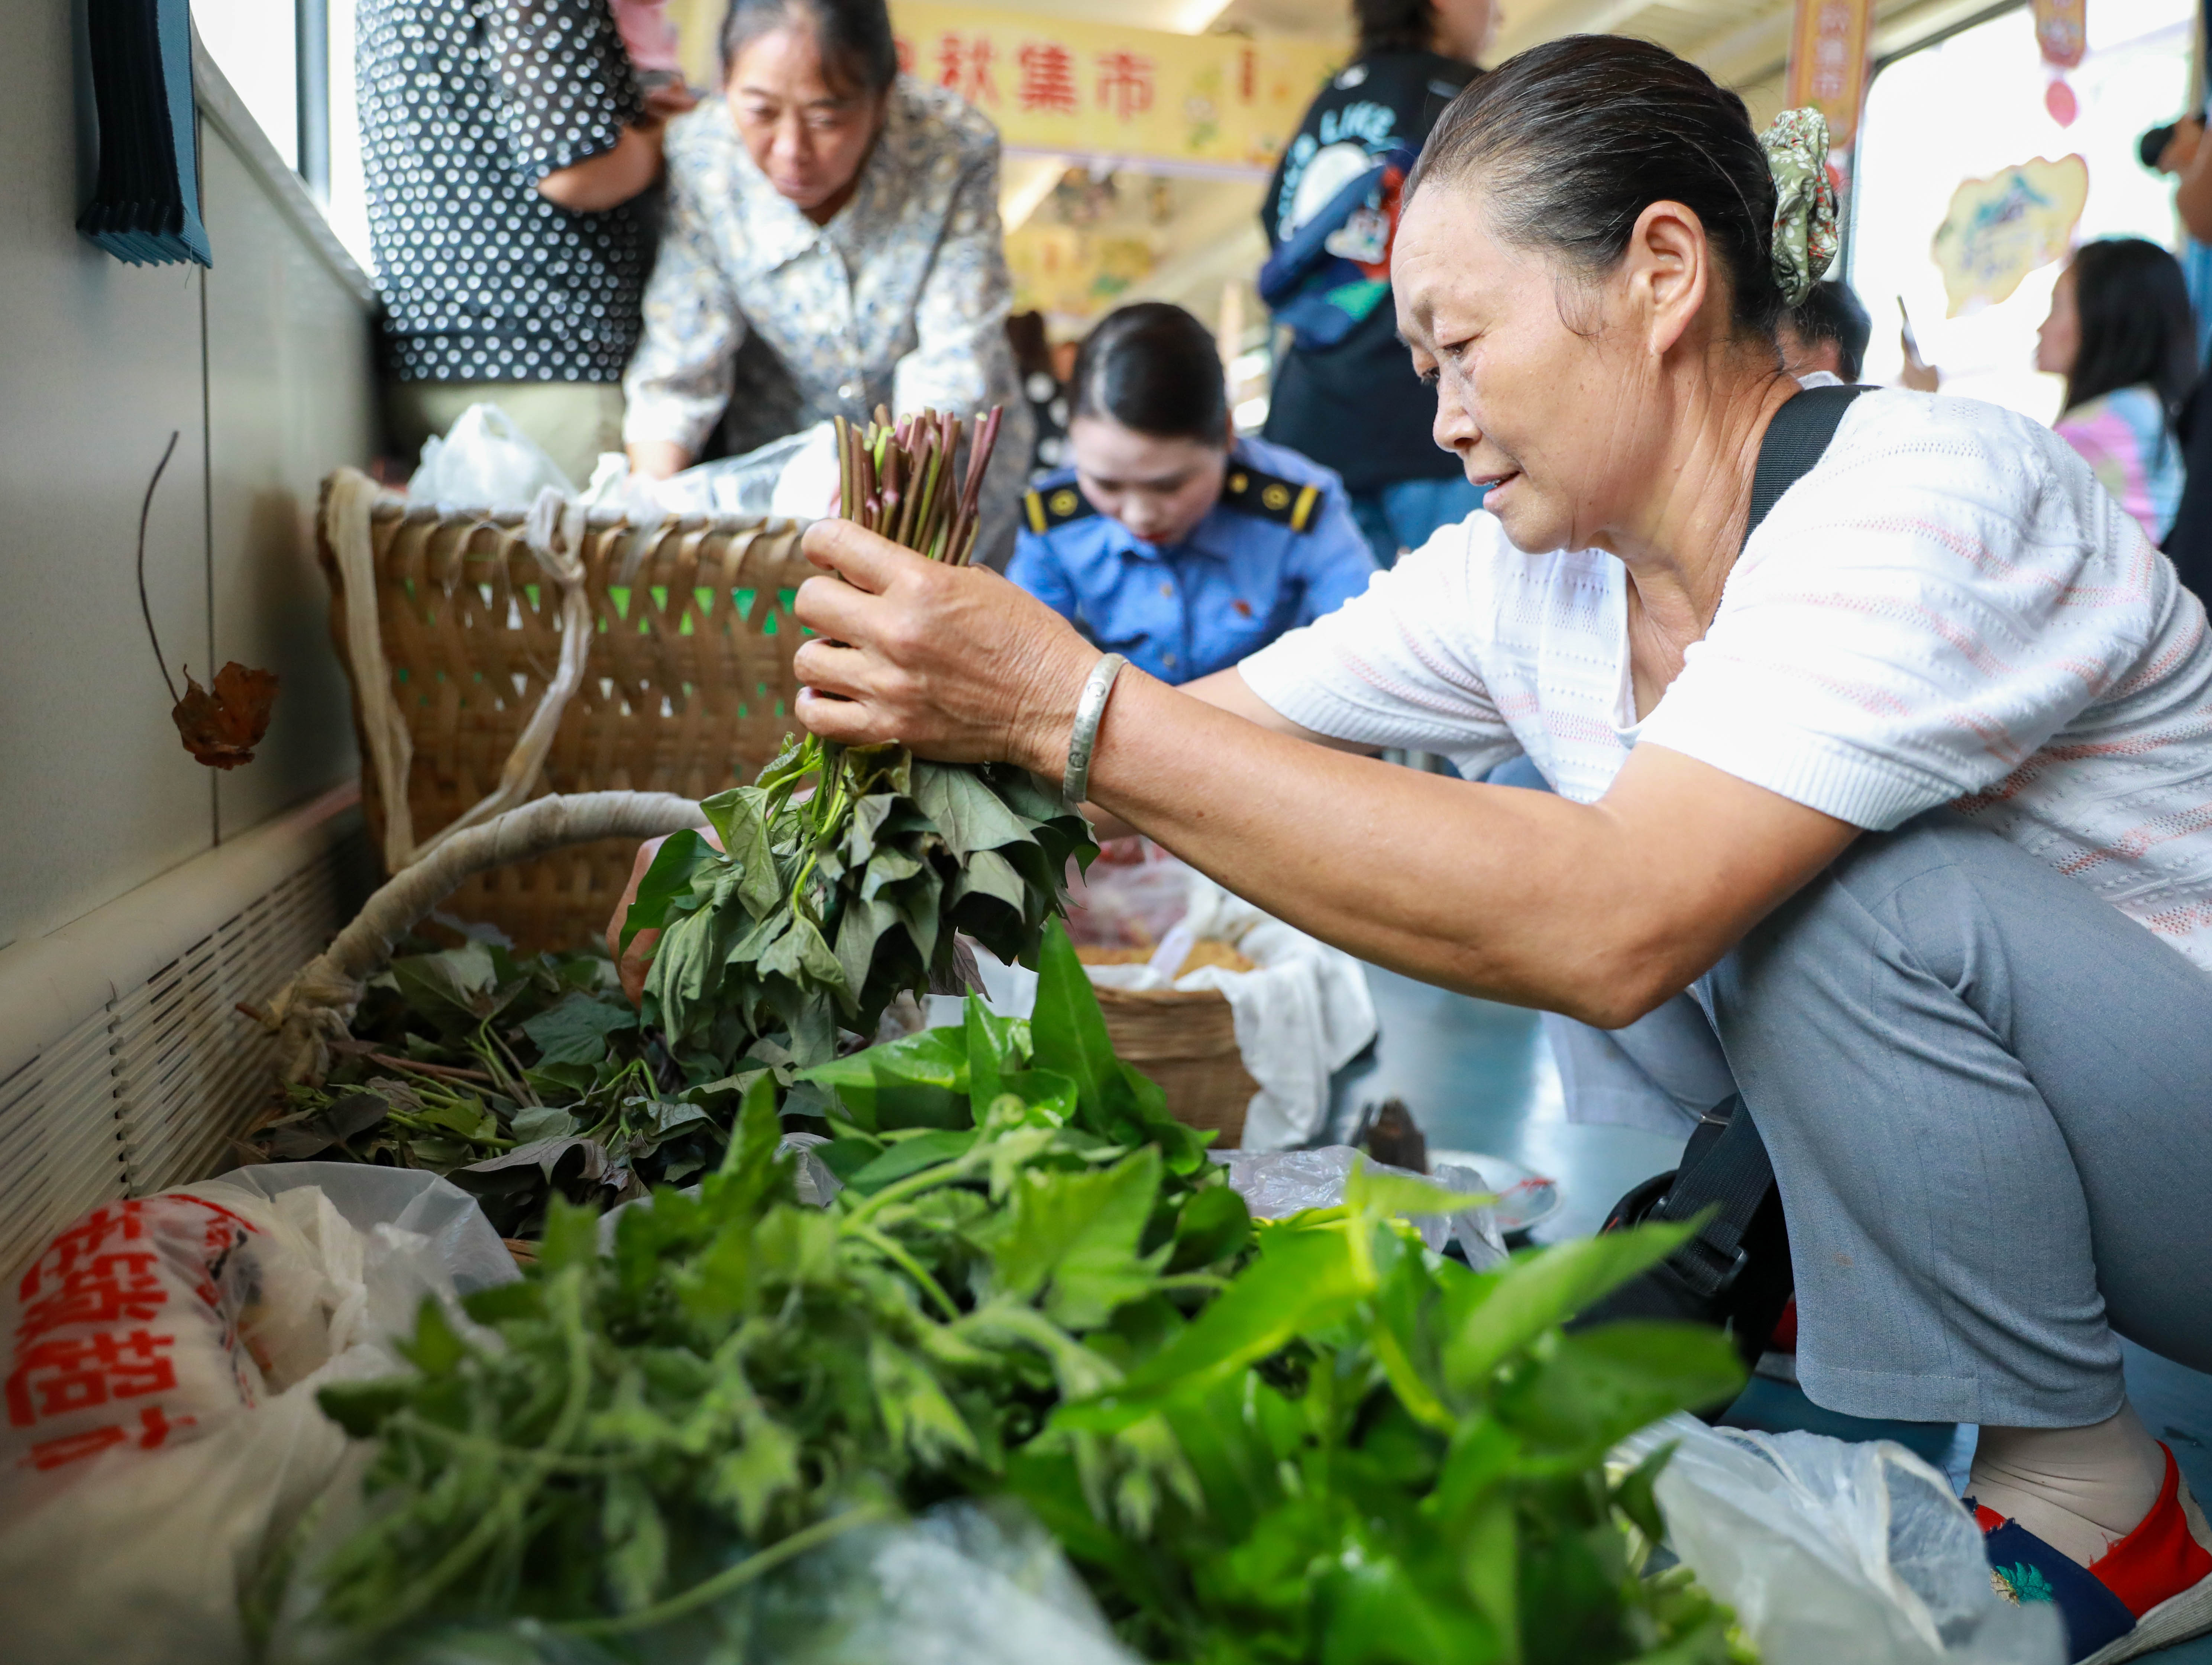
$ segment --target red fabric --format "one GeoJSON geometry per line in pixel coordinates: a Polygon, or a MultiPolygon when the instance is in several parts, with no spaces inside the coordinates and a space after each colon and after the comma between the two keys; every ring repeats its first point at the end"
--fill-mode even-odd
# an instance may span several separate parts
{"type": "Polygon", "coordinates": [[[2004,1524],[2008,1517],[2003,1516],[1990,1508],[1975,1504],[1974,1513],[1978,1526],[1985,1534],[1997,1529],[2004,1524]]]}
{"type": "Polygon", "coordinates": [[[1797,1347],[1798,1318],[1796,1303],[1793,1294],[1776,1322],[1767,1345],[1767,1352],[1794,1354],[1797,1347]]]}
{"type": "Polygon", "coordinates": [[[2195,1540],[2179,1499],[2179,1472],[2171,1451],[2161,1443],[2166,1457],[2166,1474],[2158,1501],[2141,1524],[2090,1565],[2089,1571],[2114,1593],[2138,1619],[2155,1607],[2212,1576],[2212,1554],[2195,1540]]]}

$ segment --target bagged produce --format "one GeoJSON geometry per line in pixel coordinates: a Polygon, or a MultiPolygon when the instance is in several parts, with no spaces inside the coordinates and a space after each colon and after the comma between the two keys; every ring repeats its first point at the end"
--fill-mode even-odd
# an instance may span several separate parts
{"type": "Polygon", "coordinates": [[[654,489],[660,504],[672,513],[712,513],[809,520],[836,514],[838,507],[839,481],[836,435],[831,422],[824,422],[769,442],[740,456],[696,465],[657,483],[654,489]]]}
{"type": "Polygon", "coordinates": [[[246,1644],[241,1614],[282,1540],[341,1474],[348,1444],[316,1403],[320,1388],[400,1369],[392,1338],[411,1330],[425,1297],[453,1303],[459,1292],[516,1276],[513,1263],[471,1199],[428,1173],[304,1163],[248,1171],[156,1196],[104,1203],[54,1236],[0,1310],[11,1340],[0,1455],[0,1627],[9,1656],[50,1665],[185,1665],[241,1659],[246,1644]]]}
{"type": "Polygon", "coordinates": [[[1068,930],[1079,948],[1151,950],[1179,924],[1188,909],[1190,868],[1152,840],[1139,836],[1107,841],[1088,871],[1069,886],[1068,930]]]}
{"type": "Polygon", "coordinates": [[[1893,1442],[1851,1443],[1801,1431],[1774,1435],[1718,1428],[1676,1414],[1623,1442],[1615,1461],[1638,1462],[1673,1446],[1655,1486],[1670,1546],[1709,1590],[1730,1606],[1766,1665],[2061,1665],[2067,1653],[2056,1607],[2048,1602],[2011,1605],[1994,1591],[1980,1531],[1939,1472],[1893,1442]]]}
{"type": "Polygon", "coordinates": [[[407,484],[408,495],[418,501],[471,508],[527,508],[546,486],[556,489],[564,497],[574,495],[575,487],[558,466],[498,405],[480,402],[469,407],[443,437],[434,436],[425,441],[419,466],[407,484]]]}
{"type": "MultiPolygon", "coordinates": [[[[1013,1499],[942,1504],[908,1521],[860,1527],[799,1557],[742,1593],[727,1606],[726,1630],[692,1648],[656,1642],[654,1665],[1138,1665],[1113,1637],[1085,1587],[1050,1535],[1013,1499]]],[[[451,1627],[402,1644],[381,1665],[623,1665],[633,1656],[532,1620],[495,1626],[451,1627]]]]}

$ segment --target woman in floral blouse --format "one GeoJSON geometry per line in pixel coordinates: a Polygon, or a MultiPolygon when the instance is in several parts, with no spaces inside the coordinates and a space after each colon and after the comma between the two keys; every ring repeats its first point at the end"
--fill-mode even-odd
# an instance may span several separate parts
{"type": "Polygon", "coordinates": [[[840,414],[859,419],[883,404],[901,415],[926,406],[969,415],[1003,403],[1007,429],[996,450],[978,556],[1002,565],[1010,550],[1030,436],[1005,324],[1012,298],[998,212],[999,140],[989,123],[952,94],[900,76],[884,0],[737,0],[724,30],[725,92],[669,127],[669,219],[645,302],[645,334],[626,375],[625,440],[635,470],[659,478],[690,464],[719,421],[735,453],[840,414]]]}

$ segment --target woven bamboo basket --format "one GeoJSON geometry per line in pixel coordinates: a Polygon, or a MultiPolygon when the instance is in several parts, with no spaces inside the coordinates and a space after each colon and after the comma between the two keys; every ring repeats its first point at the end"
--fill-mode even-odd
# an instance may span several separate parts
{"type": "MultiPolygon", "coordinates": [[[[675,516],[641,530],[597,512],[580,517],[581,582],[592,629],[580,684],[562,708],[541,770],[525,796],[622,789],[667,792],[696,800],[751,776],[795,725],[793,657],[802,637],[789,611],[793,592],[809,573],[794,522],[723,516],[675,516]]],[[[491,793],[556,673],[562,651],[562,589],[525,541],[520,513],[452,513],[383,492],[368,512],[379,629],[392,696],[413,751],[404,787],[416,840],[428,840],[491,793]]],[[[609,839],[473,877],[447,904],[460,918],[496,925],[526,951],[573,948],[602,932],[627,880],[636,843],[609,839]]],[[[333,480],[325,483],[319,551],[333,586],[332,634],[354,683],[356,727],[363,743],[363,807],[373,846],[387,855],[385,794],[370,753],[329,512],[333,480]]]]}
{"type": "Polygon", "coordinates": [[[1249,1103],[1260,1085],[1244,1067],[1235,1035],[1232,1012],[1225,997],[1213,990],[1121,991],[1102,987],[1095,989],[1116,1054],[1158,1083],[1165,1093],[1169,1111],[1186,1125],[1218,1133],[1214,1150],[1239,1148],[1249,1103]]]}

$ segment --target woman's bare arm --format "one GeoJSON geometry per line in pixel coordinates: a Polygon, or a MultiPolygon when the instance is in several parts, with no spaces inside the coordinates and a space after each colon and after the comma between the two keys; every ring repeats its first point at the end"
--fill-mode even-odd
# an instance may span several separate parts
{"type": "MultiPolygon", "coordinates": [[[[1600,803],[1443,779],[1319,746],[1271,712],[1257,721],[1237,708],[1256,699],[1238,678],[1172,690],[1133,668],[1124,671],[1103,723],[1090,777],[1092,800],[1261,907],[1363,957],[1446,987],[1618,1026],[1641,1016],[1708,969],[1751,926],[1835,858],[1857,829],[1681,755],[1641,746],[1600,803]]],[[[800,720],[826,737],[854,742],[901,738],[924,755],[955,760],[1007,759],[1058,779],[1081,687],[1097,653],[1055,615],[993,574],[938,567],[841,521],[811,529],[806,551],[833,574],[811,579],[798,595],[798,617],[817,634],[799,650],[800,720]]]]}
{"type": "MultiPolygon", "coordinates": [[[[1360,753],[1370,753],[1376,749],[1358,743],[1335,739],[1309,730],[1285,717],[1257,696],[1234,666],[1182,685],[1182,694],[1273,732],[1326,747],[1360,753]]],[[[1084,805],[1084,812],[1091,823],[1094,835],[1102,841],[1133,836],[1139,829],[1094,801],[1084,805]]]]}
{"type": "Polygon", "coordinates": [[[1275,710],[1253,692],[1234,666],[1182,685],[1182,693],[1274,732],[1333,749],[1370,755],[1378,749],[1358,742],[1337,739],[1304,727],[1275,710]]]}

